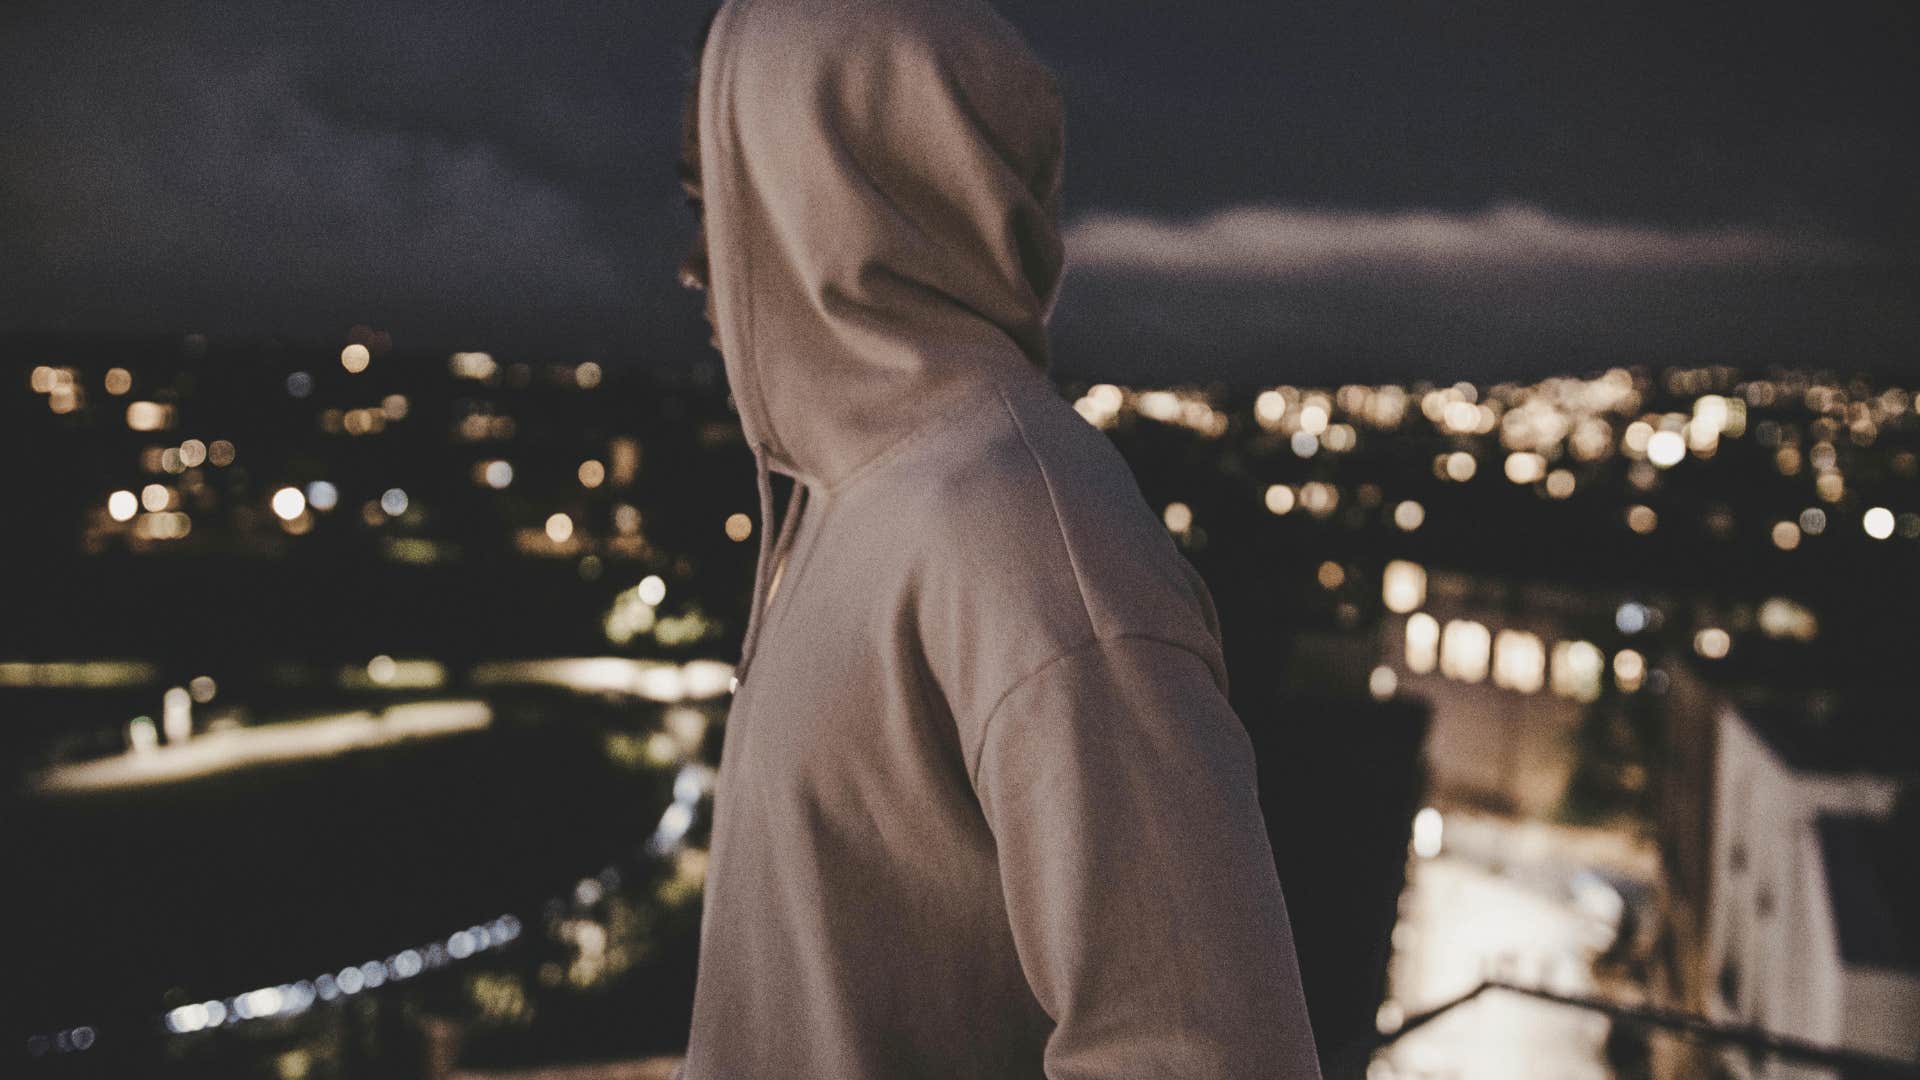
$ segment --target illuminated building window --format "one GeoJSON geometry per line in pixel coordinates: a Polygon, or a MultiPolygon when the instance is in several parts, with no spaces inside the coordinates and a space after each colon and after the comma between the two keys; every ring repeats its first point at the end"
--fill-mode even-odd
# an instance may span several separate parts
{"type": "Polygon", "coordinates": [[[1471,620],[1450,620],[1445,626],[1441,639],[1440,662],[1441,673],[1449,678],[1467,682],[1480,682],[1488,676],[1492,637],[1486,626],[1471,620]]]}
{"type": "Polygon", "coordinates": [[[609,444],[609,456],[608,478],[614,486],[626,486],[633,482],[641,465],[641,447],[639,441],[629,436],[613,439],[609,444]]]}
{"type": "Polygon", "coordinates": [[[163,694],[162,730],[169,745],[188,741],[192,733],[191,695],[185,687],[172,687],[163,694]]]}
{"type": "Polygon", "coordinates": [[[1388,563],[1384,571],[1382,589],[1384,603],[1388,610],[1398,614],[1407,614],[1415,611],[1424,604],[1426,597],[1427,573],[1420,564],[1404,560],[1393,560],[1388,563]]]}
{"type": "Polygon", "coordinates": [[[1551,659],[1551,687],[1555,694],[1585,702],[1596,700],[1600,694],[1604,657],[1599,647],[1585,641],[1558,642],[1553,647],[1551,659]]]}
{"type": "Polygon", "coordinates": [[[1411,672],[1423,674],[1433,672],[1437,665],[1440,628],[1436,620],[1426,613],[1415,613],[1408,618],[1405,633],[1405,654],[1407,666],[1411,672]]]}
{"type": "Polygon", "coordinates": [[[1503,630],[1495,637],[1494,648],[1493,677],[1496,685],[1525,693],[1538,692],[1544,685],[1546,658],[1543,644],[1538,636],[1527,631],[1503,630]]]}
{"type": "Polygon", "coordinates": [[[129,404],[126,411],[126,422],[129,429],[136,431],[153,431],[162,430],[172,424],[172,409],[169,405],[148,401],[136,401],[129,404]]]}
{"type": "Polygon", "coordinates": [[[1419,858],[1432,858],[1440,854],[1443,844],[1444,820],[1438,809],[1427,807],[1420,810],[1414,818],[1412,833],[1412,849],[1419,858]]]}

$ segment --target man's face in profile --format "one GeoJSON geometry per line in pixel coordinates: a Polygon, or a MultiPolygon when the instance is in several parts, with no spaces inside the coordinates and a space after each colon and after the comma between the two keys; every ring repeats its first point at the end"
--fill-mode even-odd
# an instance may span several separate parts
{"type": "Polygon", "coordinates": [[[709,342],[719,350],[714,299],[709,280],[709,268],[704,227],[698,117],[699,82],[697,75],[688,92],[683,110],[683,127],[680,155],[677,169],[681,184],[687,196],[687,204],[696,214],[696,230],[688,252],[676,272],[683,287],[705,293],[704,312],[712,330],[709,342]]]}

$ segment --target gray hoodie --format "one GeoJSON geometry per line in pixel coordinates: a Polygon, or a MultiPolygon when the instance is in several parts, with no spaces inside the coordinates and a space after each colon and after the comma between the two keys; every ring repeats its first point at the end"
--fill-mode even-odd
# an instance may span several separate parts
{"type": "Polygon", "coordinates": [[[1046,324],[1064,267],[1057,222],[1064,130],[1057,83],[1014,30],[980,0],[729,0],[717,14],[703,58],[698,108],[710,277],[726,371],[760,469],[763,524],[772,522],[768,469],[797,479],[783,522],[763,529],[760,568],[719,770],[686,1080],[963,1077],[1232,1078],[1318,1076],[1290,931],[1257,796],[1251,742],[1229,705],[1213,603],[1105,436],[1082,420],[1048,382],[1046,324]]]}

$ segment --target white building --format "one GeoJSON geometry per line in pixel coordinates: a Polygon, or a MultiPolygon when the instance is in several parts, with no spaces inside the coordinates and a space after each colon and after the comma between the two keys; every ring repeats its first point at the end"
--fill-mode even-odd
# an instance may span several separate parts
{"type": "MultiPolygon", "coordinates": [[[[1839,758],[1825,760],[1807,725],[1723,703],[1714,717],[1713,785],[1704,943],[1705,1007],[1710,1019],[1839,1049],[1920,1062],[1920,945],[1913,931],[1912,818],[1896,823],[1902,780],[1839,758]]],[[[1725,1075],[1743,1078],[1828,1077],[1837,1072],[1771,1058],[1756,1065],[1744,1051],[1732,1050],[1718,1058],[1725,1075]]]]}

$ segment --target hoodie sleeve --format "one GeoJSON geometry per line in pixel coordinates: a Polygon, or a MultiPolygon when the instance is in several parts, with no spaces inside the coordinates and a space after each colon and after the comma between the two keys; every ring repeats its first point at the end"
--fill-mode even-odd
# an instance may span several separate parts
{"type": "Polygon", "coordinates": [[[995,838],[1006,904],[1020,961],[1036,998],[1056,1024],[1043,1059],[1048,1080],[1309,1078],[1319,1076],[1290,929],[1258,797],[1251,741],[1204,660],[1183,646],[1143,636],[1098,639],[1058,657],[1010,689],[986,720],[973,783],[995,838]]]}

